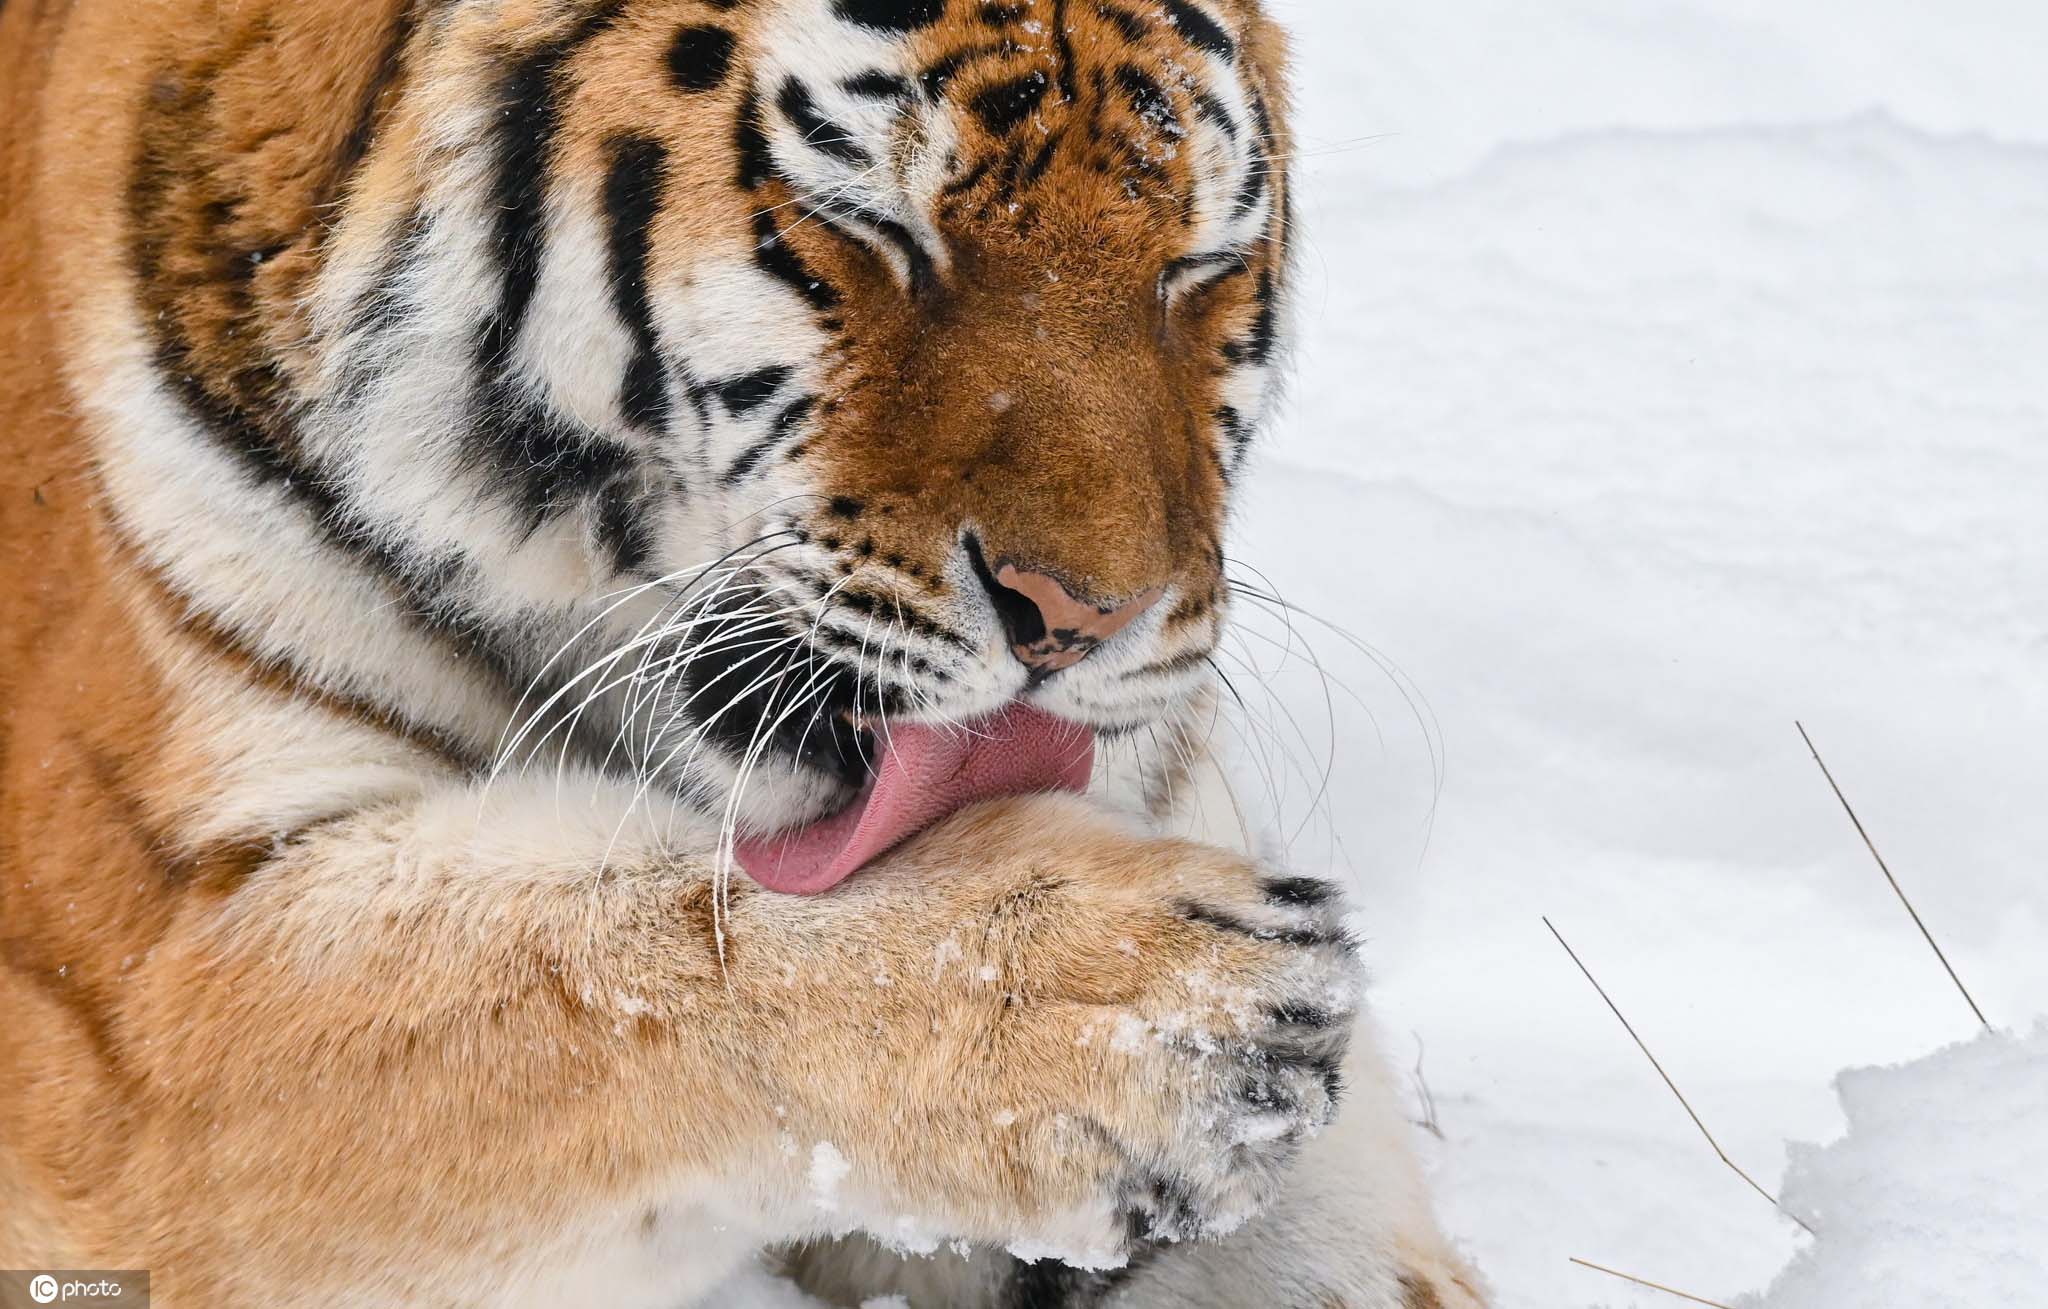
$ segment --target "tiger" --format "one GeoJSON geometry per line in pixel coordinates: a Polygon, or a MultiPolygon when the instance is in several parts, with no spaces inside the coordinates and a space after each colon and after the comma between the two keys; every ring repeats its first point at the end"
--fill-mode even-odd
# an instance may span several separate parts
{"type": "Polygon", "coordinates": [[[1436,1219],[1397,1091],[1375,1052],[1345,897],[1229,830],[1207,746],[1223,696],[1215,653],[1233,604],[1224,529],[1281,381],[1293,222],[1284,35],[1254,0],[9,0],[1,9],[0,496],[0,1267],[146,1269],[159,1306],[714,1306],[753,1268],[832,1305],[896,1296],[920,1309],[1284,1305],[1315,1309],[1472,1309],[1487,1292],[1436,1219]]]}

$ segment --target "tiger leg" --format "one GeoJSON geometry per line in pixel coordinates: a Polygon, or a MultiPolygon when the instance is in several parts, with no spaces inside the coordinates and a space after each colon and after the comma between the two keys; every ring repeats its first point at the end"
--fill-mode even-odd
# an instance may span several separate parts
{"type": "Polygon", "coordinates": [[[1254,864],[1183,843],[1139,837],[1080,799],[1040,797],[968,809],[827,897],[776,897],[736,880],[722,893],[687,825],[668,832],[631,787],[573,776],[561,800],[553,776],[436,788],[310,825],[225,887],[194,887],[152,950],[131,969],[112,1021],[134,1036],[127,1100],[97,1106],[106,1175],[74,1180],[72,1249],[112,1265],[156,1268],[159,1303],[220,1306],[355,1303],[677,1305],[703,1293],[749,1248],[854,1228],[904,1244],[953,1237],[1106,1265],[1122,1262],[1133,1229],[1193,1235],[1238,1224],[1268,1198],[1299,1135],[1326,1120],[1354,964],[1328,910],[1276,897],[1254,864]]]}

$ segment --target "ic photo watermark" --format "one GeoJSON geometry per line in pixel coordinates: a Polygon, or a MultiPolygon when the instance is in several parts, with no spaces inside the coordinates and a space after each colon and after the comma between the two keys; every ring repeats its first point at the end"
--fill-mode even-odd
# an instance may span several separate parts
{"type": "Polygon", "coordinates": [[[0,1309],[38,1309],[42,1306],[118,1306],[122,1309],[146,1309],[150,1303],[150,1273],[138,1270],[0,1270],[0,1309]]]}

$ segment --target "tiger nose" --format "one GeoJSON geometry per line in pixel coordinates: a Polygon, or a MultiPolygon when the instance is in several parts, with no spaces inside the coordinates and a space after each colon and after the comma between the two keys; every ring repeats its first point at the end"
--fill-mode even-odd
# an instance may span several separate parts
{"type": "Polygon", "coordinates": [[[1007,631],[1016,657],[1039,675],[1047,674],[1071,667],[1114,636],[1159,601],[1165,589],[1154,587],[1127,601],[1104,606],[1073,596],[1061,582],[1050,576],[1003,563],[992,575],[982,574],[1007,631]]]}

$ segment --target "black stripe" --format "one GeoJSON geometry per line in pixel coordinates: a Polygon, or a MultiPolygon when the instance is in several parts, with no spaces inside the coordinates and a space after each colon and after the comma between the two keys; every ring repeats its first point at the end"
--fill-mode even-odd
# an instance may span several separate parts
{"type": "Polygon", "coordinates": [[[1254,87],[1250,93],[1250,100],[1259,136],[1259,145],[1264,146],[1270,144],[1274,136],[1273,124],[1268,106],[1263,95],[1254,87]]]}
{"type": "Polygon", "coordinates": [[[735,44],[732,32],[714,25],[694,25],[679,29],[669,48],[667,61],[672,80],[679,88],[692,93],[713,90],[723,83],[730,70],[735,44]]]}
{"type": "MultiPolygon", "coordinates": [[[[159,81],[169,89],[145,103],[126,194],[130,263],[138,292],[137,317],[153,335],[155,368],[199,420],[213,442],[261,481],[291,489],[299,478],[316,479],[315,466],[299,459],[288,396],[273,357],[251,356],[234,365],[211,368],[187,329],[186,314],[195,292],[221,291],[236,307],[223,336],[255,331],[248,287],[249,263],[225,250],[217,233],[234,220],[234,201],[215,200],[204,207],[210,234],[190,242],[197,250],[175,248],[179,205],[192,203],[187,190],[209,195],[218,182],[205,159],[195,157],[195,123],[202,123],[215,109],[212,81],[198,69],[159,81]]],[[[331,508],[331,500],[321,498],[316,514],[331,508]]],[[[303,498],[322,497],[317,487],[303,498]]]]}
{"type": "Polygon", "coordinates": [[[1024,76],[988,87],[976,93],[969,102],[969,108],[989,132],[998,136],[1006,135],[1024,122],[1040,105],[1049,86],[1043,70],[1033,70],[1024,76]]]}
{"type": "Polygon", "coordinates": [[[1235,45],[1231,38],[1215,20],[1186,0],[1160,0],[1161,4],[1183,36],[1192,44],[1227,59],[1234,56],[1235,45]]]}
{"type": "Polygon", "coordinates": [[[934,24],[943,16],[946,0],[835,0],[834,12],[841,20],[877,30],[896,32],[914,31],[934,24]]]}
{"type": "Polygon", "coordinates": [[[522,56],[505,76],[500,88],[497,162],[490,191],[494,220],[493,243],[505,269],[499,305],[480,327],[474,349],[476,375],[466,463],[518,502],[530,531],[555,514],[567,512],[618,474],[625,464],[624,452],[549,411],[515,385],[511,373],[513,354],[536,293],[544,256],[547,186],[569,60],[587,42],[615,22],[624,0],[610,0],[584,16],[567,34],[522,56]]]}
{"type": "Polygon", "coordinates": [[[1248,213],[1267,183],[1267,174],[1275,166],[1268,152],[1274,143],[1274,127],[1268,106],[1263,96],[1254,88],[1251,93],[1251,104],[1258,136],[1252,147],[1251,173],[1239,195],[1238,216],[1248,213]]]}
{"type": "Polygon", "coordinates": [[[849,94],[864,98],[882,100],[898,100],[914,98],[915,92],[910,82],[901,76],[878,69],[873,69],[843,80],[840,84],[842,89],[849,94]]]}
{"type": "Polygon", "coordinates": [[[725,486],[734,486],[744,480],[778,444],[784,440],[796,426],[806,419],[816,404],[816,397],[806,396],[793,402],[777,415],[768,434],[743,450],[727,468],[721,479],[725,486]]]}
{"type": "Polygon", "coordinates": [[[1133,65],[1123,64],[1118,67],[1115,75],[1118,83],[1138,115],[1155,123],[1172,133],[1183,131],[1179,117],[1169,96],[1156,80],[1133,65]]]}
{"type": "Polygon", "coordinates": [[[1176,258],[1164,266],[1161,278],[1162,282],[1172,282],[1191,272],[1202,269],[1231,268],[1243,269],[1243,257],[1231,251],[1225,250],[1176,258]]]}
{"type": "Polygon", "coordinates": [[[1251,438],[1250,428],[1238,410],[1232,406],[1220,406],[1212,413],[1230,443],[1231,452],[1227,472],[1235,472],[1241,463],[1251,438]]]}
{"type": "Polygon", "coordinates": [[[701,428],[710,423],[709,401],[712,395],[712,388],[692,375],[686,365],[678,363],[675,369],[684,395],[689,401],[701,428]]]}
{"type": "MultiPolygon", "coordinates": [[[[846,654],[850,662],[875,661],[881,653],[867,632],[855,633],[836,628],[829,623],[820,621],[807,629],[808,641],[822,651],[846,654]]],[[[919,676],[941,684],[955,681],[954,675],[922,658],[897,649],[889,652],[897,657],[898,661],[919,676]]],[[[829,586],[819,585],[820,592],[829,592],[829,586]]]]}
{"type": "Polygon", "coordinates": [[[504,77],[499,89],[498,152],[489,195],[494,219],[493,242],[506,270],[494,327],[485,333],[479,354],[503,358],[523,326],[538,280],[544,245],[546,187],[555,135],[560,126],[562,69],[583,44],[614,22],[623,0],[612,0],[584,17],[569,34],[521,57],[504,77]]]}
{"type": "Polygon", "coordinates": [[[1041,179],[1053,161],[1061,142],[1061,135],[1055,132],[1047,138],[1037,153],[1026,167],[1019,179],[1019,185],[1028,189],[1041,179]]]}
{"type": "Polygon", "coordinates": [[[1097,13],[1116,26],[1127,41],[1135,43],[1143,40],[1148,34],[1148,27],[1139,16],[1126,9],[1107,3],[1097,4],[1097,13]]]}
{"type": "Polygon", "coordinates": [[[855,167],[870,167],[873,161],[869,153],[846,134],[846,129],[820,114],[808,87],[798,78],[793,76],[785,80],[777,98],[777,106],[796,128],[807,146],[855,167]]]}
{"type": "Polygon", "coordinates": [[[841,302],[840,293],[831,284],[816,276],[782,237],[777,228],[775,214],[769,210],[755,214],[755,261],[763,270],[794,289],[817,310],[824,311],[836,308],[841,302]]]}
{"type": "MultiPolygon", "coordinates": [[[[838,216],[867,226],[899,253],[906,262],[909,288],[913,295],[923,294],[937,283],[935,263],[914,236],[901,223],[865,207],[840,208],[838,216]]],[[[838,225],[827,223],[836,230],[838,225]]]]}
{"type": "Polygon", "coordinates": [[[385,360],[376,347],[386,335],[408,320],[412,307],[405,294],[409,271],[425,257],[426,243],[432,229],[426,210],[416,203],[396,229],[398,236],[390,242],[379,270],[368,289],[352,304],[342,339],[351,347],[343,359],[335,396],[344,405],[356,404],[365,389],[381,375],[379,370],[385,360]]]}
{"type": "Polygon", "coordinates": [[[1053,37],[1059,90],[1064,101],[1071,102],[1076,99],[1075,60],[1067,17],[1067,0],[1052,0],[1051,29],[1053,37]]]}
{"type": "Polygon", "coordinates": [[[467,466],[489,478],[494,490],[515,500],[529,532],[549,519],[577,508],[631,466],[628,452],[502,383],[480,387],[472,400],[479,407],[472,420],[467,466]]]}
{"type": "Polygon", "coordinates": [[[737,163],[737,185],[744,190],[755,190],[774,176],[773,159],[761,121],[761,110],[758,93],[750,86],[741,103],[735,121],[734,140],[737,163]]]}
{"type": "Polygon", "coordinates": [[[786,436],[809,417],[817,402],[816,396],[804,396],[794,401],[783,409],[774,420],[772,431],[775,438],[779,439],[786,436]]]}
{"type": "Polygon", "coordinates": [[[1024,149],[1028,142],[1028,138],[1010,141],[997,172],[997,186],[991,201],[983,206],[981,213],[985,218],[992,208],[1007,208],[1015,197],[1025,165],[1024,149]]]}
{"type": "Polygon", "coordinates": [[[955,78],[968,67],[985,59],[1015,52],[1017,48],[1013,42],[1007,40],[980,44],[955,50],[924,68],[918,75],[918,81],[928,99],[935,101],[944,96],[955,78]]]}
{"type": "Polygon", "coordinates": [[[834,599],[847,608],[863,615],[895,620],[907,630],[971,653],[976,649],[967,639],[910,605],[906,605],[896,598],[849,587],[838,591],[834,599]]]}
{"type": "Polygon", "coordinates": [[[716,394],[730,412],[736,415],[745,415],[769,400],[791,375],[793,370],[787,365],[773,365],[717,383],[715,387],[716,394]]]}
{"type": "Polygon", "coordinates": [[[478,622],[451,598],[455,584],[468,569],[456,558],[430,560],[375,535],[347,505],[344,490],[325,475],[292,459],[257,428],[252,417],[211,395],[184,361],[181,343],[165,343],[158,352],[158,373],[217,448],[230,455],[255,485],[285,492],[305,507],[314,526],[329,546],[386,581],[396,593],[399,615],[423,628],[462,659],[477,664],[508,690],[524,679],[515,678],[512,660],[496,649],[478,622]]]}
{"type": "Polygon", "coordinates": [[[1234,141],[1237,137],[1239,128],[1226,106],[1212,93],[1205,90],[1194,93],[1193,100],[1199,115],[1215,124],[1234,141]]]}
{"type": "Polygon", "coordinates": [[[1260,272],[1254,298],[1258,307],[1250,334],[1241,341],[1227,342],[1222,349],[1223,356],[1232,363],[1262,364],[1270,360],[1277,338],[1277,295],[1270,268],[1260,272]]]}
{"type": "Polygon", "coordinates": [[[1238,191],[1233,211],[1233,218],[1241,218],[1250,213],[1264,195],[1266,184],[1266,165],[1264,156],[1255,154],[1249,162],[1246,175],[1238,191]]]}
{"type": "Polygon", "coordinates": [[[634,341],[634,353],[621,387],[620,408],[630,423],[658,431],[665,425],[669,404],[665,371],[660,360],[647,283],[651,225],[659,209],[667,170],[667,151],[659,142],[643,137],[627,137],[612,143],[613,161],[605,182],[604,201],[609,233],[609,272],[614,306],[634,341]]]}
{"type": "Polygon", "coordinates": [[[151,99],[143,118],[127,196],[131,262],[138,291],[137,316],[154,335],[153,361],[159,378],[195,424],[255,485],[284,492],[303,506],[332,545],[399,585],[419,570],[406,559],[370,536],[343,508],[340,487],[293,448],[289,417],[275,408],[251,409],[244,388],[225,389],[210,384],[190,339],[185,335],[174,301],[183,288],[166,265],[169,253],[159,225],[160,209],[170,203],[175,186],[193,181],[194,164],[180,152],[183,124],[207,110],[213,93],[209,83],[194,81],[169,100],[151,99]]]}
{"type": "Polygon", "coordinates": [[[946,183],[941,190],[941,195],[949,197],[971,189],[983,179],[994,165],[993,157],[984,157],[969,170],[961,176],[946,183]]]}
{"type": "MultiPolygon", "coordinates": [[[[203,163],[191,157],[190,123],[209,109],[213,87],[196,75],[182,81],[171,98],[152,98],[144,113],[129,187],[128,221],[140,321],[154,334],[154,369],[176,405],[252,486],[281,493],[301,508],[325,547],[391,587],[396,613],[508,690],[524,681],[513,676],[513,661],[456,597],[458,584],[469,581],[470,566],[458,553],[430,556],[374,530],[350,499],[349,487],[299,450],[291,393],[273,364],[262,361],[213,377],[185,332],[177,306],[195,285],[192,274],[167,264],[171,253],[160,226],[164,207],[177,201],[179,186],[203,186],[212,181],[203,163]]],[[[421,252],[430,224],[417,209],[394,228],[382,271],[387,287],[352,306],[349,330],[374,333],[399,320],[406,307],[388,287],[421,252]]],[[[208,282],[223,275],[216,266],[200,275],[208,282]]],[[[359,388],[368,380],[361,367],[352,382],[359,388]]],[[[394,34],[393,51],[406,42],[394,34]]]]}
{"type": "Polygon", "coordinates": [[[595,531],[599,545],[611,558],[616,572],[622,574],[638,573],[644,566],[654,551],[653,531],[627,482],[622,480],[612,483],[599,493],[595,518],[595,531]]]}

